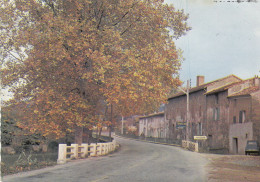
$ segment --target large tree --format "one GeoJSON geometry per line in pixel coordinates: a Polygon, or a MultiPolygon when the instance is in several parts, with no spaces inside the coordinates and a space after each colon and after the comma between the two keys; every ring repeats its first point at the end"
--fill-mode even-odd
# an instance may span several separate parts
{"type": "Polygon", "coordinates": [[[3,86],[10,87],[15,96],[8,104],[24,103],[25,118],[18,122],[19,126],[32,132],[40,132],[45,136],[62,137],[67,132],[73,132],[77,128],[84,127],[90,129],[100,121],[107,121],[99,118],[105,115],[108,106],[124,116],[136,113],[148,112],[154,110],[156,106],[166,100],[167,95],[174,85],[179,85],[178,73],[181,63],[178,52],[172,38],[178,38],[190,29],[186,24],[187,16],[181,11],[176,11],[172,5],[163,4],[163,0],[41,0],[15,0],[11,1],[3,0],[0,5],[1,37],[1,51],[3,67],[1,69],[3,86]]]}

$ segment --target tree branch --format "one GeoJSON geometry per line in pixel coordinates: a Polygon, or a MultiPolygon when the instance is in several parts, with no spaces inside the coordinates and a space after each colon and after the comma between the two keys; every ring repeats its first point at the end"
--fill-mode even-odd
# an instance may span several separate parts
{"type": "Polygon", "coordinates": [[[139,3],[137,2],[135,3],[133,3],[133,4],[127,12],[122,16],[120,20],[117,20],[119,21],[112,25],[115,26],[121,22],[130,11],[130,9],[131,9],[137,4],[139,3]]]}
{"type": "Polygon", "coordinates": [[[64,48],[68,51],[69,49],[68,45],[62,44],[64,48]]]}
{"type": "Polygon", "coordinates": [[[54,4],[53,2],[50,2],[50,0],[44,0],[49,7],[50,7],[53,12],[54,16],[57,16],[57,13],[55,9],[54,4]]]}
{"type": "Polygon", "coordinates": [[[101,15],[99,19],[99,22],[97,26],[97,29],[99,29],[102,19],[104,12],[104,10],[102,10],[101,15]]]}
{"type": "MultiPolygon", "coordinates": [[[[134,22],[133,22],[120,34],[121,36],[129,30],[129,28],[131,28],[134,22]]],[[[140,17],[138,18],[137,18],[135,22],[140,20],[141,17],[140,17]]]]}
{"type": "Polygon", "coordinates": [[[115,26],[120,23],[123,19],[129,12],[128,10],[121,18],[119,21],[112,25],[115,26]]]}
{"type": "Polygon", "coordinates": [[[10,55],[16,59],[21,62],[23,62],[22,59],[21,59],[17,57],[13,54],[12,55],[11,51],[7,51],[10,55]]]}

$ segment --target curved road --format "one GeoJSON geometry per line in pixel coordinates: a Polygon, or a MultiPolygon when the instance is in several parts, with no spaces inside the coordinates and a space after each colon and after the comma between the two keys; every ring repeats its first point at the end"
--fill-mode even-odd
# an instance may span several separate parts
{"type": "Polygon", "coordinates": [[[3,181],[6,182],[83,182],[140,182],[146,181],[153,182],[161,182],[165,181],[178,182],[187,182],[191,181],[198,182],[206,181],[205,165],[209,162],[199,154],[181,149],[177,147],[149,143],[120,138],[116,138],[117,142],[121,144],[121,149],[117,152],[106,156],[89,158],[75,161],[65,164],[34,171],[22,173],[4,177],[3,181]]]}

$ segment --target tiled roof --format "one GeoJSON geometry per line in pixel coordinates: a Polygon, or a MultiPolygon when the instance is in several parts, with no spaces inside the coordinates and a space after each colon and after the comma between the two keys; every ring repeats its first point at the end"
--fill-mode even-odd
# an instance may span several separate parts
{"type": "Polygon", "coordinates": [[[233,86],[240,84],[242,84],[248,81],[253,80],[256,78],[255,77],[251,78],[244,80],[239,81],[229,84],[223,86],[210,91],[204,94],[211,94],[223,91],[228,89],[232,87],[233,86]]]}
{"type": "Polygon", "coordinates": [[[150,114],[146,116],[142,116],[138,118],[140,119],[147,118],[151,117],[156,116],[164,115],[164,112],[160,112],[158,113],[150,114]]]}
{"type": "Polygon", "coordinates": [[[226,90],[232,86],[237,84],[240,83],[241,83],[241,81],[237,81],[239,82],[230,83],[226,85],[219,87],[209,91],[210,92],[206,92],[205,95],[213,94],[216,93],[221,92],[226,90]]]}
{"type": "MultiPolygon", "coordinates": [[[[209,82],[208,82],[199,86],[191,88],[189,91],[189,93],[195,92],[201,90],[208,88],[206,87],[216,82],[218,82],[230,77],[234,77],[240,80],[241,82],[242,80],[242,79],[234,75],[230,75],[225,77],[209,82]]],[[[168,100],[173,99],[173,98],[181,96],[186,95],[186,94],[182,92],[179,92],[177,93],[172,96],[168,98],[168,100]]]]}
{"type": "Polygon", "coordinates": [[[254,92],[260,89],[259,88],[258,86],[256,86],[252,87],[246,88],[240,91],[228,96],[229,97],[233,97],[244,96],[249,95],[254,92]]]}

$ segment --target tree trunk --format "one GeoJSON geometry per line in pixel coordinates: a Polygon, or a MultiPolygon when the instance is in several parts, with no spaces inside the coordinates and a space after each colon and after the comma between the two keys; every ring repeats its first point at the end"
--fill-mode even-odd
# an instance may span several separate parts
{"type": "Polygon", "coordinates": [[[111,142],[112,140],[111,134],[112,130],[112,126],[110,124],[109,129],[109,136],[111,142]]]}
{"type": "Polygon", "coordinates": [[[113,106],[111,103],[111,124],[109,126],[109,135],[110,141],[112,141],[111,132],[112,132],[111,127],[112,129],[113,119],[113,106]]]}
{"type": "Polygon", "coordinates": [[[102,127],[101,127],[98,134],[98,141],[100,141],[102,131],[102,127]]]}
{"type": "Polygon", "coordinates": [[[92,130],[90,130],[87,128],[83,128],[83,142],[86,143],[90,144],[92,136],[92,130]]]}
{"type": "Polygon", "coordinates": [[[83,128],[78,126],[76,126],[75,131],[75,141],[74,139],[75,143],[76,144],[82,145],[80,144],[82,144],[83,132],[83,128]]]}

